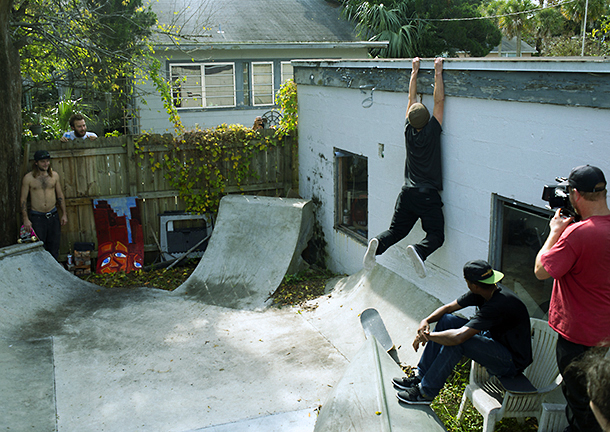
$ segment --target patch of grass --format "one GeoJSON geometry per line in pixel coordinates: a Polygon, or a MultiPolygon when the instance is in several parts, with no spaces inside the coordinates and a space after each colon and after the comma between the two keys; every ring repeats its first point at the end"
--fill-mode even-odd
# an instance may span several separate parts
{"type": "MultiPolygon", "coordinates": [[[[470,360],[464,358],[455,368],[441,391],[431,405],[431,407],[445,426],[448,432],[478,432],[482,430],[483,424],[483,417],[473,406],[471,402],[467,401],[466,407],[459,423],[456,418],[459,408],[464,390],[469,381],[470,365],[470,360]]],[[[517,419],[509,418],[505,418],[496,424],[494,432],[533,432],[538,430],[538,427],[536,418],[527,418],[524,423],[519,423],[517,419]]]]}

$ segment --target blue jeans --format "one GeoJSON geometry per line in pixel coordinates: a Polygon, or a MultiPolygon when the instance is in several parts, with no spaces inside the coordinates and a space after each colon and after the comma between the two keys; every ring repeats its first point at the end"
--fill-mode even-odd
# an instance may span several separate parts
{"type": "Polygon", "coordinates": [[[396,202],[394,213],[389,229],[378,235],[379,244],[375,255],[383,254],[387,249],[407,236],[414,226],[418,219],[421,219],[422,227],[426,234],[425,238],[413,246],[423,261],[444,243],[444,218],[442,210],[443,204],[438,191],[430,189],[423,191],[417,188],[409,188],[403,186],[396,202]]]}
{"type": "MultiPolygon", "coordinates": [[[[487,332],[480,332],[460,345],[446,346],[433,342],[427,342],[418,366],[418,374],[421,379],[421,392],[428,397],[434,397],[438,394],[457,363],[465,356],[475,361],[485,367],[490,375],[501,376],[514,376],[517,372],[512,360],[512,355],[505,346],[491,338],[487,332]]],[[[451,314],[445,314],[437,323],[434,331],[439,332],[444,330],[461,328],[469,321],[451,314]]]]}

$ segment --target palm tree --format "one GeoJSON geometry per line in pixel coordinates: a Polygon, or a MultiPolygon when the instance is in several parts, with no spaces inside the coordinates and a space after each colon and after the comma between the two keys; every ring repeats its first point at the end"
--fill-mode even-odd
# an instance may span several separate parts
{"type": "Polygon", "coordinates": [[[566,18],[580,24],[583,23],[585,16],[585,8],[586,10],[587,20],[591,22],[595,21],[606,14],[608,6],[607,0],[588,0],[588,6],[586,0],[578,0],[571,2],[567,2],[561,6],[561,12],[566,18]]]}
{"type": "Polygon", "coordinates": [[[508,38],[512,38],[516,36],[517,40],[516,53],[517,57],[521,57],[521,43],[523,33],[531,30],[534,24],[533,20],[530,16],[530,11],[535,7],[530,0],[507,0],[499,4],[498,14],[505,16],[500,16],[498,22],[501,30],[508,38]]]}
{"type": "Polygon", "coordinates": [[[381,4],[372,4],[368,2],[349,2],[343,11],[347,18],[357,22],[356,29],[359,36],[367,40],[376,41],[389,41],[388,48],[378,50],[371,54],[389,58],[410,58],[419,55],[419,40],[424,26],[420,20],[416,23],[407,17],[407,7],[405,3],[401,3],[395,8],[389,8],[381,4]]]}

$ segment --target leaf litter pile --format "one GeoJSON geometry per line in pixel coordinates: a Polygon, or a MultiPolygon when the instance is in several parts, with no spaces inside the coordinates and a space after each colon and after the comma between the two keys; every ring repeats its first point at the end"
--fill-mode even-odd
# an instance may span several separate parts
{"type": "MultiPolygon", "coordinates": [[[[106,288],[123,288],[127,289],[143,287],[155,288],[172,291],[184,283],[195,269],[200,260],[192,259],[187,261],[185,265],[180,267],[176,266],[170,269],[158,269],[146,271],[140,270],[128,273],[122,272],[103,274],[92,274],[80,277],[84,280],[106,288]]],[[[274,305],[279,306],[300,305],[307,301],[323,296],[325,292],[325,287],[329,280],[338,276],[329,270],[312,267],[293,275],[286,275],[278,288],[270,296],[274,305]]]]}

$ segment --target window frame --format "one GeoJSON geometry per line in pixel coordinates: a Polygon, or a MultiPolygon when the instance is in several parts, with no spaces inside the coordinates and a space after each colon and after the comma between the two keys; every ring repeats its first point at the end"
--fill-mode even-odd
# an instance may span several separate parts
{"type": "Polygon", "coordinates": [[[281,61],[280,65],[281,71],[281,78],[280,85],[284,84],[288,79],[294,79],[294,69],[291,63],[291,61],[281,61]],[[286,77],[287,73],[286,75],[285,68],[286,66],[290,66],[292,70],[292,71],[289,77],[286,77]]]}
{"type": "MultiPolygon", "coordinates": [[[[237,98],[236,79],[236,67],[235,62],[193,62],[191,63],[170,63],[169,65],[170,89],[172,97],[172,102],[178,110],[192,110],[211,109],[232,108],[236,107],[237,98]],[[183,78],[179,75],[174,75],[173,70],[174,67],[185,67],[188,66],[194,66],[199,67],[200,72],[201,92],[201,102],[199,106],[191,106],[185,107],[176,105],[177,98],[174,95],[174,78],[181,79],[183,78]],[[231,79],[232,77],[232,99],[233,101],[231,105],[208,105],[208,99],[214,97],[212,96],[208,97],[206,90],[206,80],[205,69],[209,66],[231,66],[232,70],[231,79]]],[[[228,94],[221,97],[230,97],[228,94]]]]}
{"type": "Polygon", "coordinates": [[[548,313],[548,304],[552,290],[552,278],[538,282],[533,272],[534,264],[537,253],[544,243],[548,232],[550,218],[554,215],[552,210],[535,206],[517,201],[497,194],[492,194],[492,211],[491,216],[489,262],[496,269],[503,272],[506,276],[498,284],[509,289],[517,294],[526,305],[531,316],[542,319],[547,319],[548,313]],[[538,244],[523,245],[520,250],[504,250],[509,241],[506,237],[516,237],[519,241],[527,237],[527,230],[532,238],[532,225],[538,225],[542,227],[542,231],[534,229],[538,244]],[[505,215],[507,211],[524,215],[521,221],[524,225],[524,233],[520,238],[518,233],[512,230],[509,223],[515,219],[506,220],[505,215]],[[527,253],[528,262],[524,265],[515,265],[521,251],[527,253]],[[518,292],[515,288],[517,282],[525,292],[518,292]],[[515,280],[513,286],[506,285],[511,280],[515,280]],[[526,218],[540,218],[534,222],[526,218]],[[538,301],[532,298],[538,296],[538,301]]]}
{"type": "MultiPolygon", "coordinates": [[[[266,106],[275,106],[275,87],[274,83],[275,73],[275,66],[273,61],[251,61],[250,64],[250,78],[251,106],[255,107],[266,106]],[[270,82],[271,92],[271,103],[256,103],[257,94],[255,92],[256,86],[263,86],[260,84],[255,84],[255,74],[256,76],[255,70],[257,65],[271,65],[271,78],[270,82]]],[[[269,94],[264,94],[265,98],[269,94]]]]}
{"type": "MultiPolygon", "coordinates": [[[[368,158],[363,155],[356,154],[352,152],[334,147],[335,185],[335,204],[334,225],[336,229],[355,239],[362,244],[366,245],[368,241],[368,218],[369,214],[368,209],[368,158]],[[348,187],[344,186],[349,180],[345,164],[348,158],[357,158],[364,162],[365,170],[364,176],[367,178],[358,181],[360,188],[364,182],[366,189],[352,190],[348,187]],[[354,206],[359,203],[358,213],[355,213],[354,206]],[[358,218],[354,218],[357,214],[358,218]],[[348,217],[347,221],[344,217],[348,217]]],[[[352,177],[351,180],[355,186],[356,182],[352,177]]]]}

